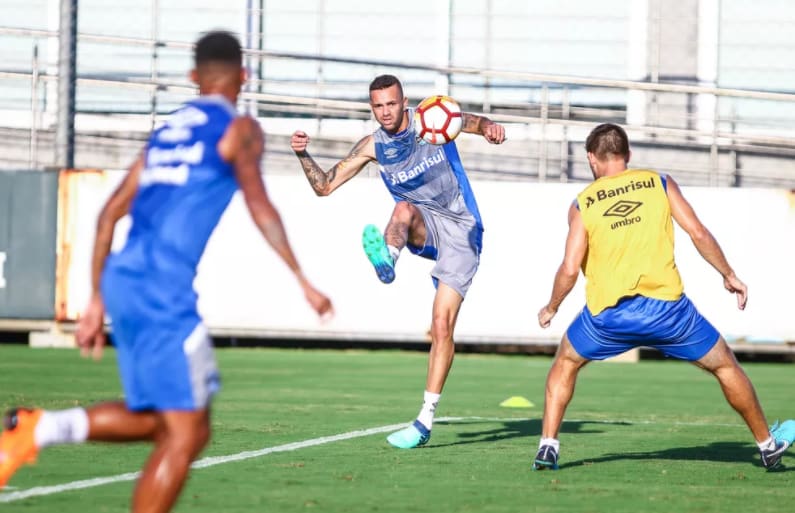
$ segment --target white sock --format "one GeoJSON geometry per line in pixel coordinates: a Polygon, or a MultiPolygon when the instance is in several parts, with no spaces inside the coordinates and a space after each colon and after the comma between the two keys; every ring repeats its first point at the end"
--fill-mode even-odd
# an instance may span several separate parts
{"type": "Polygon", "coordinates": [[[435,411],[440,398],[440,394],[424,391],[424,399],[422,408],[417,418],[428,430],[431,430],[433,422],[435,411]]]}
{"type": "Polygon", "coordinates": [[[776,449],[776,442],[772,434],[769,438],[761,442],[757,442],[757,445],[760,451],[776,449]]]}
{"type": "Polygon", "coordinates": [[[559,453],[560,444],[558,439],[552,438],[544,438],[542,437],[539,444],[539,449],[544,446],[546,445],[551,446],[555,449],[556,453],[559,453]]]}
{"type": "Polygon", "coordinates": [[[393,267],[395,263],[396,264],[398,258],[401,250],[396,247],[391,245],[387,245],[387,248],[389,253],[392,258],[393,262],[393,267]]]}
{"type": "Polygon", "coordinates": [[[88,438],[89,424],[86,410],[82,408],[73,408],[68,410],[50,411],[44,411],[34,431],[34,442],[39,449],[52,445],[84,442],[88,438]]]}

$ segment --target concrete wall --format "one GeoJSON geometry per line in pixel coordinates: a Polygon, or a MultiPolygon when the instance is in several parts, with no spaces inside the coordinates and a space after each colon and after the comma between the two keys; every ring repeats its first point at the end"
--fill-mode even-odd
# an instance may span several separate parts
{"type": "MultiPolygon", "coordinates": [[[[317,198],[301,176],[277,175],[265,177],[268,189],[284,220],[292,243],[308,277],[333,298],[337,313],[333,321],[321,325],[305,302],[293,277],[257,233],[239,196],[234,199],[210,241],[196,280],[202,314],[214,333],[419,341],[426,338],[434,292],[429,275],[432,263],[404,252],[397,265],[397,280],[387,287],[379,282],[360,248],[360,233],[365,224],[385,225],[393,204],[379,178],[357,177],[329,198],[317,198]]],[[[462,309],[456,335],[459,341],[486,342],[528,342],[557,340],[584,303],[582,278],[549,329],[539,329],[535,313],[546,303],[565,243],[567,207],[583,184],[539,184],[523,182],[473,180],[486,229],[481,267],[462,309]]],[[[680,230],[677,234],[677,260],[688,294],[699,308],[730,340],[795,341],[795,320],[790,292],[795,289],[795,196],[787,191],[771,189],[733,189],[685,188],[685,193],[720,242],[739,276],[751,286],[747,311],[738,312],[734,297],[723,289],[721,277],[703,260],[680,230]]],[[[58,272],[64,276],[63,317],[74,319],[87,302],[89,291],[89,260],[97,211],[122,175],[113,173],[72,174],[69,233],[61,234],[71,247],[67,266],[58,272]]],[[[114,246],[122,244],[126,228],[121,224],[114,246]]]]}

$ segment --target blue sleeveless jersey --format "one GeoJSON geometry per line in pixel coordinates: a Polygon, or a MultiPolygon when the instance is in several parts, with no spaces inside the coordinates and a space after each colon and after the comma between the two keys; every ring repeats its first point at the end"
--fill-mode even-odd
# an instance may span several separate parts
{"type": "Polygon", "coordinates": [[[139,292],[165,305],[181,301],[183,307],[195,306],[193,287],[197,266],[210,236],[238,187],[232,164],[223,161],[217,150],[218,143],[237,114],[233,105],[222,96],[200,96],[187,103],[170,115],[165,124],[152,133],[145,152],[145,166],[140,175],[139,188],[131,206],[132,225],[125,245],[121,251],[108,257],[102,288],[112,287],[113,275],[124,278],[125,283],[135,282],[139,292]]]}
{"type": "Polygon", "coordinates": [[[482,230],[482,222],[476,201],[456,148],[455,141],[438,146],[428,144],[416,136],[414,129],[414,109],[408,109],[405,113],[410,121],[407,129],[397,134],[389,134],[381,127],[373,133],[376,155],[383,181],[396,201],[404,200],[415,205],[421,206],[438,215],[471,226],[476,226],[482,230]]]}

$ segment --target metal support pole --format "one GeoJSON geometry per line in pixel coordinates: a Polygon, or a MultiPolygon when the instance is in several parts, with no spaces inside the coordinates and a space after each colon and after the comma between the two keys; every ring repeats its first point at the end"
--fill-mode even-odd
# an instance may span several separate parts
{"type": "Polygon", "coordinates": [[[549,113],[549,90],[547,84],[543,84],[541,91],[541,111],[540,115],[541,119],[540,135],[539,140],[539,181],[543,182],[546,181],[548,164],[547,159],[547,139],[546,135],[549,113]]]}
{"type": "MultiPolygon", "coordinates": [[[[152,83],[156,83],[158,76],[158,47],[159,29],[158,25],[159,5],[159,0],[151,0],[151,8],[152,12],[151,21],[152,53],[151,59],[150,76],[152,83]]],[[[150,101],[150,128],[153,130],[156,122],[157,108],[157,88],[153,88],[151,92],[150,101]]]]}
{"type": "MultiPolygon", "coordinates": [[[[493,47],[492,36],[492,27],[493,7],[492,0],[487,0],[485,8],[486,8],[486,15],[484,16],[485,28],[484,44],[485,46],[485,69],[492,69],[492,51],[493,47]]],[[[483,112],[487,113],[491,112],[491,80],[488,74],[485,78],[484,91],[483,112]]]]}
{"type": "MultiPolygon", "coordinates": [[[[316,94],[317,98],[325,98],[324,94],[325,88],[324,69],[322,57],[324,57],[325,22],[327,4],[326,6],[326,0],[319,0],[317,8],[317,19],[316,32],[317,54],[322,59],[318,59],[316,73],[316,94]]],[[[322,116],[321,106],[318,104],[315,111],[317,126],[316,131],[318,135],[321,133],[323,114],[322,116]]]]}
{"type": "Polygon", "coordinates": [[[264,57],[262,53],[264,51],[265,43],[265,0],[259,0],[259,26],[258,49],[261,53],[258,55],[257,78],[257,92],[263,93],[264,89],[263,79],[264,81],[264,57]]]}
{"type": "Polygon", "coordinates": [[[31,120],[30,135],[29,158],[29,169],[35,169],[38,164],[37,152],[38,140],[38,128],[39,110],[38,99],[39,75],[38,42],[35,42],[33,47],[32,66],[31,89],[31,120]]]}
{"type": "Polygon", "coordinates": [[[58,79],[58,104],[55,142],[55,165],[66,169],[74,167],[74,153],[75,137],[74,130],[75,110],[76,64],[77,22],[78,0],[61,0],[60,8],[58,79]]]}
{"type": "Polygon", "coordinates": [[[719,171],[719,159],[718,138],[720,121],[719,120],[719,98],[715,95],[715,99],[713,115],[713,126],[710,150],[710,168],[708,174],[708,185],[711,186],[715,185],[719,171]]]}
{"type": "MultiPolygon", "coordinates": [[[[564,183],[569,181],[570,176],[570,171],[572,168],[569,161],[568,129],[568,125],[564,123],[561,128],[560,155],[560,182],[564,183]]],[[[561,117],[562,120],[569,120],[570,116],[570,112],[569,89],[564,87],[562,96],[561,117]]]]}

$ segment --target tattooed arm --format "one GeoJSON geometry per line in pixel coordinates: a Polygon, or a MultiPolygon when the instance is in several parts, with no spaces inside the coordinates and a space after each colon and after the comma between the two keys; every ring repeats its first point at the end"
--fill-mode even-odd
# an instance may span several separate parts
{"type": "Polygon", "coordinates": [[[326,296],[314,288],[304,276],[290,244],[280,216],[267,194],[261,175],[260,164],[264,149],[264,136],[258,123],[251,117],[239,117],[232,124],[220,142],[218,148],[222,157],[234,165],[235,175],[252,219],[265,239],[293,272],[303,290],[306,299],[318,314],[323,315],[332,312],[331,302],[326,296]]]}
{"type": "Polygon", "coordinates": [[[490,120],[489,118],[468,113],[463,113],[463,118],[462,131],[468,133],[482,135],[489,143],[496,144],[501,144],[505,139],[505,132],[503,126],[490,120]]]}
{"type": "Polygon", "coordinates": [[[359,140],[346,157],[340,161],[327,171],[323,170],[309,154],[306,150],[310,137],[302,131],[296,131],[291,138],[291,147],[295,153],[311,186],[318,196],[327,196],[358,173],[370,162],[375,160],[375,144],[371,134],[359,140]]]}

